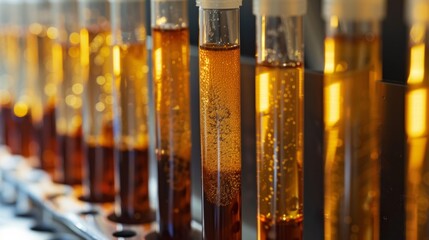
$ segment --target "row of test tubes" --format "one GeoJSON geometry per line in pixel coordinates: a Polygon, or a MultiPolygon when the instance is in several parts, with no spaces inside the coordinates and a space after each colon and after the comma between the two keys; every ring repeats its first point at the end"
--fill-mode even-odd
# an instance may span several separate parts
{"type": "MultiPolygon", "coordinates": [[[[148,77],[145,17],[145,2],[140,0],[0,0],[0,69],[1,139],[12,153],[28,157],[30,163],[47,171],[55,182],[76,186],[83,200],[94,203],[115,202],[115,209],[109,220],[127,224],[140,224],[154,221],[154,215],[149,202],[148,180],[149,128],[154,127],[158,170],[158,213],[159,233],[162,239],[186,239],[191,232],[190,191],[191,149],[189,39],[187,0],[151,0],[152,76],[148,77]],[[152,79],[155,114],[155,127],[148,123],[149,96],[148,79],[152,79]]],[[[324,231],[324,239],[379,239],[380,107],[376,81],[381,80],[380,39],[380,23],[384,16],[384,1],[346,0],[325,0],[322,12],[326,22],[324,85],[324,231]]],[[[304,86],[303,21],[307,3],[303,0],[253,0],[253,9],[256,16],[256,107],[258,222],[258,239],[303,239],[304,86]]],[[[196,0],[199,11],[199,53],[200,127],[201,135],[203,239],[242,239],[241,178],[240,34],[239,9],[242,0],[196,0]]],[[[426,35],[428,18],[424,9],[429,9],[428,0],[410,0],[408,14],[411,38],[409,88],[407,95],[408,172],[407,239],[424,239],[426,235],[427,202],[425,182],[426,138],[426,35]]]]}
{"type": "MultiPolygon", "coordinates": [[[[27,157],[30,164],[47,172],[54,182],[73,186],[81,200],[92,203],[115,203],[114,211],[109,217],[111,221],[127,224],[142,224],[154,221],[155,216],[149,202],[149,143],[148,106],[149,102],[147,52],[146,42],[147,36],[145,13],[145,1],[136,0],[126,1],[25,0],[21,1],[0,1],[1,128],[2,144],[7,145],[11,153],[27,157]]],[[[159,183],[159,232],[163,239],[185,239],[191,233],[190,188],[190,159],[191,147],[189,87],[189,38],[187,8],[187,1],[152,1],[152,31],[154,66],[153,82],[155,86],[156,124],[157,133],[156,140],[159,183]]]]}

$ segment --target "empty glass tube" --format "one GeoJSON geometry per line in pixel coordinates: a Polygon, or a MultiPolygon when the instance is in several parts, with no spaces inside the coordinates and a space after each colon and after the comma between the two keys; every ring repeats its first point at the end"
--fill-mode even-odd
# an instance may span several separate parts
{"type": "Polygon", "coordinates": [[[381,79],[380,40],[380,21],[384,14],[384,1],[338,0],[324,2],[323,14],[327,22],[325,45],[324,113],[325,135],[324,153],[325,157],[325,239],[379,239],[379,153],[379,128],[378,107],[379,99],[376,89],[376,81],[381,79]]]}
{"type": "Polygon", "coordinates": [[[55,166],[56,180],[62,183],[72,185],[80,185],[82,182],[82,161],[83,157],[82,142],[82,102],[83,84],[80,63],[80,31],[77,7],[77,0],[52,0],[52,5],[54,16],[55,28],[58,35],[53,46],[53,66],[57,92],[56,117],[56,126],[58,149],[58,157],[55,166]]]}
{"type": "Polygon", "coordinates": [[[31,87],[34,87],[34,96],[32,104],[32,119],[35,125],[37,134],[38,150],[38,155],[40,163],[40,167],[54,177],[56,159],[57,155],[56,129],[55,124],[56,90],[56,85],[54,81],[53,70],[52,48],[54,39],[57,37],[57,30],[52,27],[53,19],[50,5],[48,0],[25,0],[26,8],[24,13],[26,18],[27,32],[26,44],[27,78],[31,87]]]}
{"type": "Polygon", "coordinates": [[[258,202],[258,239],[302,239],[303,213],[303,132],[304,128],[303,107],[303,78],[304,74],[303,61],[303,16],[306,10],[306,1],[254,0],[254,13],[256,17],[257,60],[256,73],[257,170],[258,202]]]}
{"type": "Polygon", "coordinates": [[[428,111],[429,63],[428,59],[429,53],[428,49],[429,39],[428,35],[429,17],[424,10],[429,8],[429,1],[425,0],[408,0],[407,21],[409,25],[409,71],[407,83],[408,85],[406,96],[406,114],[405,119],[406,123],[407,145],[407,173],[406,190],[407,194],[406,209],[406,239],[412,240],[423,239],[429,239],[429,234],[428,230],[429,224],[429,211],[428,207],[429,199],[429,180],[428,138],[428,111]]]}
{"type": "Polygon", "coordinates": [[[224,1],[208,0],[196,0],[199,7],[199,41],[200,97],[200,115],[201,147],[203,194],[203,239],[241,239],[241,123],[240,100],[240,65],[239,10],[241,0],[224,1]]]}
{"type": "Polygon", "coordinates": [[[191,220],[190,199],[191,195],[190,176],[191,142],[190,116],[189,61],[189,36],[187,6],[187,0],[151,0],[152,12],[153,66],[154,92],[156,111],[156,151],[158,163],[158,188],[159,210],[159,231],[162,239],[185,239],[189,236],[191,228],[190,224],[191,220]]]}
{"type": "Polygon", "coordinates": [[[133,224],[149,222],[154,218],[150,208],[148,186],[148,164],[149,160],[148,149],[149,144],[148,127],[148,88],[147,75],[148,71],[147,58],[145,16],[145,0],[131,0],[127,1],[111,0],[111,7],[113,51],[114,95],[114,130],[115,152],[115,188],[117,193],[115,203],[115,214],[111,216],[112,220],[124,223],[133,224]]]}
{"type": "Polygon", "coordinates": [[[115,197],[114,182],[114,150],[113,127],[113,97],[112,93],[113,87],[113,61],[111,45],[112,41],[110,22],[110,3],[106,0],[78,0],[78,7],[81,30],[80,33],[81,67],[84,85],[83,96],[83,111],[84,165],[83,187],[84,195],[82,199],[92,202],[113,202],[115,197]]]}

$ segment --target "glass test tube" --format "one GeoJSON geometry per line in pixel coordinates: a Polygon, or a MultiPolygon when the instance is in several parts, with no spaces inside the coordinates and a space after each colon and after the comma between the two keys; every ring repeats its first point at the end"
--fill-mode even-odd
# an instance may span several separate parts
{"type": "Polygon", "coordinates": [[[81,30],[80,33],[81,67],[84,84],[83,97],[83,142],[84,153],[83,166],[84,170],[83,181],[83,187],[84,195],[81,199],[92,202],[113,202],[115,197],[114,184],[114,152],[113,129],[113,60],[111,46],[112,40],[110,24],[110,6],[108,0],[78,0],[78,7],[81,30]]]}
{"type": "Polygon", "coordinates": [[[304,74],[303,59],[303,16],[306,10],[306,1],[291,1],[255,0],[253,5],[256,18],[257,59],[256,72],[256,90],[257,154],[258,218],[258,239],[302,239],[303,215],[303,134],[304,128],[303,107],[303,81],[304,74]]]}
{"type": "Polygon", "coordinates": [[[407,21],[409,25],[409,73],[407,81],[408,86],[406,94],[406,116],[405,114],[407,141],[407,171],[406,190],[407,194],[406,203],[406,239],[410,240],[425,239],[429,239],[429,231],[428,233],[429,222],[428,218],[429,214],[428,204],[429,198],[428,173],[429,169],[428,146],[427,142],[428,138],[427,130],[429,125],[427,111],[428,104],[429,70],[429,63],[428,59],[429,53],[429,39],[428,35],[429,17],[422,9],[428,9],[429,5],[429,1],[425,0],[409,0],[407,8],[407,21]]]}
{"type": "Polygon", "coordinates": [[[28,26],[26,17],[26,4],[22,1],[8,1],[10,8],[9,17],[11,24],[7,36],[7,62],[11,86],[11,98],[10,102],[11,110],[11,120],[8,129],[10,130],[9,141],[11,153],[21,155],[25,157],[32,157],[36,155],[37,147],[35,139],[35,132],[32,115],[36,114],[35,107],[35,91],[34,92],[35,77],[31,69],[35,67],[31,63],[32,48],[28,40],[28,26]]]}
{"type": "Polygon", "coordinates": [[[57,161],[57,148],[55,118],[56,98],[56,84],[54,83],[52,49],[54,40],[57,36],[57,30],[53,27],[51,7],[48,0],[25,0],[26,7],[25,9],[27,32],[26,45],[27,75],[27,79],[34,89],[34,96],[32,104],[32,120],[36,128],[38,147],[38,156],[40,163],[40,167],[47,172],[54,178],[55,170],[55,165],[57,161]]]}
{"type": "Polygon", "coordinates": [[[55,166],[56,180],[61,183],[71,185],[80,185],[82,182],[82,161],[83,157],[82,142],[82,103],[83,83],[80,64],[80,31],[77,7],[77,0],[52,0],[52,6],[54,14],[54,24],[58,35],[53,46],[53,66],[57,92],[56,117],[56,124],[58,156],[55,166]]]}
{"type": "Polygon", "coordinates": [[[203,198],[203,239],[241,239],[241,123],[240,100],[240,68],[239,7],[242,1],[226,1],[202,0],[197,2],[199,9],[199,65],[200,73],[200,118],[203,198]]]}
{"type": "Polygon", "coordinates": [[[114,100],[114,118],[115,158],[115,187],[116,191],[115,212],[111,219],[122,223],[135,224],[149,222],[154,219],[150,207],[148,185],[148,166],[149,160],[148,149],[149,145],[148,124],[148,88],[147,75],[148,71],[147,58],[145,16],[145,0],[131,0],[127,1],[111,0],[111,7],[112,30],[113,46],[114,100]]]}
{"type": "Polygon", "coordinates": [[[338,0],[332,2],[324,1],[324,15],[327,21],[325,45],[324,88],[324,108],[325,142],[324,146],[325,162],[324,178],[325,192],[325,239],[379,239],[379,153],[379,128],[378,105],[380,101],[376,88],[376,81],[381,80],[380,39],[380,22],[384,13],[383,1],[373,1],[369,2],[357,0],[351,1],[338,0]]]}
{"type": "Polygon", "coordinates": [[[9,5],[6,1],[2,0],[0,3],[0,145],[8,145],[8,136],[9,134],[8,127],[10,120],[11,110],[10,106],[11,102],[10,84],[11,80],[8,78],[7,55],[7,38],[8,28],[10,27],[9,14],[9,5]]]}
{"type": "Polygon", "coordinates": [[[152,10],[153,68],[154,92],[156,111],[156,152],[158,164],[158,188],[159,210],[159,232],[162,239],[186,239],[190,234],[191,228],[190,224],[191,220],[190,199],[191,194],[190,175],[191,143],[190,112],[190,88],[189,83],[190,79],[189,64],[189,36],[187,6],[187,0],[151,0],[152,10]]]}

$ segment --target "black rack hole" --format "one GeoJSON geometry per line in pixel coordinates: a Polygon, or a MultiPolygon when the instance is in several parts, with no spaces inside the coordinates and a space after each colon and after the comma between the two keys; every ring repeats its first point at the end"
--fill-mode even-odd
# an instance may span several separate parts
{"type": "Polygon", "coordinates": [[[123,231],[118,231],[113,233],[112,235],[117,238],[130,238],[136,236],[136,232],[135,232],[131,230],[121,230],[123,231]]]}
{"type": "Polygon", "coordinates": [[[96,210],[87,210],[79,212],[79,215],[97,215],[100,213],[96,210]]]}
{"type": "Polygon", "coordinates": [[[45,232],[54,233],[55,231],[55,227],[51,225],[47,224],[46,224],[40,223],[42,224],[37,224],[30,228],[32,230],[38,232],[45,232]]]}

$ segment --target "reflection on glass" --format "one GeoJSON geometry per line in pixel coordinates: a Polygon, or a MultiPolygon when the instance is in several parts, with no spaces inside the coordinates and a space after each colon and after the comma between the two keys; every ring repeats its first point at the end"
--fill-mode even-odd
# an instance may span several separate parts
{"type": "Polygon", "coordinates": [[[406,239],[415,240],[428,238],[429,234],[427,230],[429,226],[428,216],[429,212],[428,206],[429,200],[429,170],[427,133],[428,121],[428,112],[427,108],[428,98],[428,63],[427,58],[428,54],[427,41],[427,25],[424,23],[415,23],[411,25],[410,34],[410,59],[409,73],[407,82],[408,86],[406,96],[406,114],[405,118],[406,122],[407,146],[407,183],[406,188],[407,192],[406,213],[406,239]]]}
{"type": "Polygon", "coordinates": [[[333,16],[334,21],[330,21],[332,31],[338,31],[325,39],[325,70],[324,93],[325,155],[325,239],[378,239],[379,231],[379,154],[378,109],[377,105],[379,101],[375,88],[377,80],[381,79],[380,47],[377,22],[338,22],[337,18],[333,16]],[[355,29],[347,33],[346,29],[355,29]]]}

